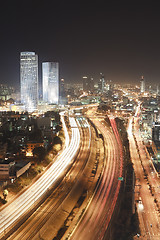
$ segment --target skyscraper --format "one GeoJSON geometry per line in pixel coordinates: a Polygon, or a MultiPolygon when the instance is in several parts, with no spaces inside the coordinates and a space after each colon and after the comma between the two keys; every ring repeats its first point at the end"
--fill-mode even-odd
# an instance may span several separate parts
{"type": "Polygon", "coordinates": [[[83,78],[83,91],[88,92],[90,93],[94,91],[94,82],[93,77],[89,77],[85,76],[83,78]]]}
{"type": "Polygon", "coordinates": [[[143,93],[145,92],[145,81],[144,76],[141,76],[141,81],[140,79],[141,84],[140,88],[140,92],[143,93]]]}
{"type": "Polygon", "coordinates": [[[160,145],[160,123],[156,122],[153,124],[152,133],[152,141],[158,142],[160,145]]]}
{"type": "Polygon", "coordinates": [[[89,77],[85,76],[83,78],[83,91],[87,91],[86,92],[89,90],[88,83],[88,78],[89,77]]]}
{"type": "Polygon", "coordinates": [[[105,85],[105,81],[103,73],[100,73],[100,78],[98,84],[98,91],[101,93],[105,92],[104,91],[105,85]]]}
{"type": "Polygon", "coordinates": [[[158,83],[156,90],[156,94],[159,95],[159,85],[158,83]]]}
{"type": "Polygon", "coordinates": [[[43,63],[42,64],[42,68],[43,86],[43,100],[48,103],[51,104],[58,104],[59,100],[59,64],[56,62],[45,62],[43,63]]]}
{"type": "Polygon", "coordinates": [[[60,89],[59,87],[60,91],[59,93],[60,97],[64,97],[65,95],[65,86],[64,79],[61,79],[60,82],[60,89]]]}
{"type": "Polygon", "coordinates": [[[31,112],[37,109],[38,99],[38,56],[34,53],[36,52],[21,52],[20,57],[20,79],[21,99],[21,104],[22,102],[25,106],[25,109],[30,112],[31,112]]]}

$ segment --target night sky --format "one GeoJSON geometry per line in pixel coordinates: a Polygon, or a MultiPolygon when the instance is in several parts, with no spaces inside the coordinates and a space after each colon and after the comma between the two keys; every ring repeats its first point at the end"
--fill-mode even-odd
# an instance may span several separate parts
{"type": "Polygon", "coordinates": [[[35,51],[39,57],[39,72],[41,72],[41,63],[44,61],[57,61],[60,65],[60,77],[65,79],[67,83],[74,82],[81,82],[84,75],[92,76],[96,82],[98,80],[100,72],[105,73],[105,80],[111,80],[116,83],[132,83],[139,82],[140,76],[143,75],[148,83],[158,83],[160,76],[160,9],[158,6],[158,1],[130,1],[113,0],[107,1],[89,1],[77,0],[73,1],[65,0],[40,1],[28,0],[15,1],[6,0],[0,7],[0,83],[4,83],[17,86],[19,85],[19,57],[21,51],[35,51]]]}

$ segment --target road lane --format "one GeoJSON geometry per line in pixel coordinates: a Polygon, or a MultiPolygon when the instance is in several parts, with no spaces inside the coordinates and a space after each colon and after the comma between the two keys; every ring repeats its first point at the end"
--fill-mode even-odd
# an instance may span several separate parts
{"type": "Polygon", "coordinates": [[[23,193],[19,196],[10,204],[0,212],[1,217],[0,220],[0,233],[2,238],[3,234],[7,232],[7,228],[13,229],[13,224],[19,220],[19,218],[23,216],[31,207],[35,205],[37,200],[41,199],[41,198],[48,190],[58,178],[70,163],[75,156],[79,148],[80,140],[80,135],[79,130],[75,121],[74,118],[70,118],[70,122],[72,134],[72,136],[71,140],[69,144],[64,150],[57,158],[55,162],[37,181],[29,188],[23,193]]]}
{"type": "MultiPolygon", "coordinates": [[[[132,117],[129,122],[128,130],[128,134],[130,146],[131,159],[134,165],[133,165],[136,177],[136,185],[139,185],[140,187],[136,186],[135,189],[135,199],[137,200],[141,198],[144,208],[140,207],[139,203],[137,203],[138,216],[139,216],[141,234],[140,239],[146,239],[159,240],[160,238],[159,220],[158,213],[156,210],[156,207],[154,202],[154,198],[151,194],[150,190],[144,175],[144,171],[143,168],[148,169],[147,164],[146,166],[148,160],[144,151],[140,137],[140,133],[138,127],[134,128],[134,137],[132,131],[133,129],[132,122],[133,124],[132,117]]],[[[136,122],[136,118],[135,121],[133,122],[136,122]]]]}
{"type": "Polygon", "coordinates": [[[94,195],[92,200],[86,211],[77,228],[72,235],[70,239],[79,240],[84,239],[88,240],[92,239],[93,240],[102,239],[108,226],[114,210],[116,203],[120,187],[120,182],[117,177],[122,176],[122,167],[121,165],[123,161],[123,156],[120,157],[120,151],[122,154],[122,146],[119,141],[117,129],[114,120],[112,120],[113,125],[113,129],[115,136],[111,130],[105,126],[104,121],[103,123],[94,119],[92,119],[93,122],[102,133],[105,138],[107,152],[107,156],[105,160],[104,168],[100,184],[97,188],[94,195]]]}

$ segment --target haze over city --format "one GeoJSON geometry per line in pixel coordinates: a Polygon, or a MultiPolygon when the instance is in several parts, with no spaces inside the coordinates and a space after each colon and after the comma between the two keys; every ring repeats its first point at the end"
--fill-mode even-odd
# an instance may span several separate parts
{"type": "MultiPolygon", "coordinates": [[[[87,75],[92,76],[96,82],[99,77],[99,73],[103,72],[106,78],[115,82],[123,82],[125,83],[138,82],[141,75],[145,76],[147,82],[158,82],[160,77],[160,54],[159,45],[160,39],[159,28],[160,20],[158,2],[144,1],[112,1],[108,2],[104,1],[62,1],[10,1],[1,2],[0,19],[1,38],[0,51],[0,82],[9,84],[19,86],[19,62],[20,52],[25,51],[35,51],[39,57],[39,64],[44,61],[57,61],[60,65],[60,76],[68,82],[81,82],[82,76],[87,75]]],[[[42,73],[39,69],[40,79],[42,73]]]]}

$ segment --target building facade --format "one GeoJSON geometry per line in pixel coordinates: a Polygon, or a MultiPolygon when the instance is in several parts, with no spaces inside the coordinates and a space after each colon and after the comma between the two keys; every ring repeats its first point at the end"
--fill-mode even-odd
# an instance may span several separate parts
{"type": "Polygon", "coordinates": [[[11,160],[8,160],[0,159],[0,180],[7,180],[11,178],[14,174],[14,171],[15,161],[11,160]]]}
{"type": "Polygon", "coordinates": [[[145,92],[145,81],[144,76],[141,76],[140,85],[140,92],[143,93],[145,92]]]}
{"type": "Polygon", "coordinates": [[[103,73],[100,73],[100,78],[98,84],[98,89],[99,93],[104,93],[105,83],[105,81],[103,73]]]}
{"type": "Polygon", "coordinates": [[[160,146],[160,123],[156,122],[153,124],[152,133],[152,141],[157,142],[160,146]]]}
{"type": "Polygon", "coordinates": [[[20,79],[21,99],[21,103],[25,105],[25,110],[29,111],[27,112],[32,112],[37,109],[38,101],[38,56],[34,53],[36,52],[21,52],[20,57],[20,79]]]}
{"type": "Polygon", "coordinates": [[[46,62],[42,63],[42,69],[43,89],[43,100],[49,104],[58,104],[59,100],[59,64],[56,62],[46,62]]]}
{"type": "Polygon", "coordinates": [[[60,83],[59,90],[59,103],[63,105],[67,104],[67,99],[66,94],[65,83],[64,79],[62,79],[58,82],[60,83]]]}
{"type": "Polygon", "coordinates": [[[88,77],[84,76],[83,79],[83,91],[91,93],[94,91],[94,81],[92,77],[88,77]]]}
{"type": "Polygon", "coordinates": [[[155,156],[157,161],[158,160],[160,163],[160,124],[159,122],[155,122],[153,123],[152,134],[152,148],[155,156]]]}

